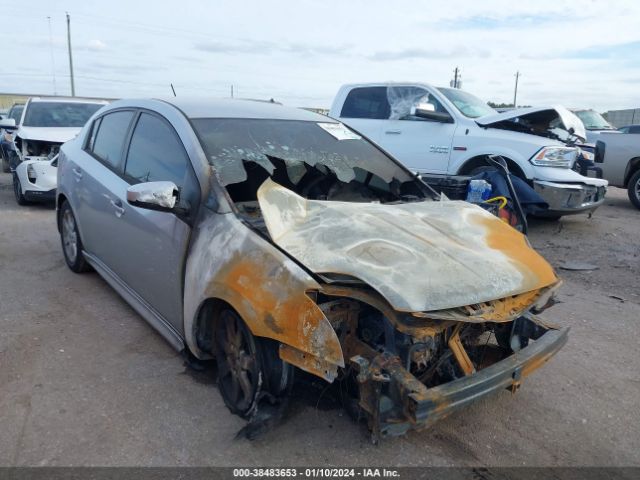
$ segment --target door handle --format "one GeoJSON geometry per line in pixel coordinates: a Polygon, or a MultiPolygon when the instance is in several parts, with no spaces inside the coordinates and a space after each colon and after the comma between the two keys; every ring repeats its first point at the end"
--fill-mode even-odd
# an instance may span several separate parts
{"type": "Polygon", "coordinates": [[[72,168],[72,171],[78,181],[79,180],[82,178],[83,174],[82,175],[82,170],[77,168],[72,168]]]}
{"type": "Polygon", "coordinates": [[[112,200],[111,198],[110,203],[113,207],[114,208],[116,217],[120,218],[125,212],[125,210],[120,200],[112,200]]]}
{"type": "Polygon", "coordinates": [[[390,134],[397,135],[403,133],[399,130],[388,130],[384,132],[386,133],[384,134],[390,134]]]}

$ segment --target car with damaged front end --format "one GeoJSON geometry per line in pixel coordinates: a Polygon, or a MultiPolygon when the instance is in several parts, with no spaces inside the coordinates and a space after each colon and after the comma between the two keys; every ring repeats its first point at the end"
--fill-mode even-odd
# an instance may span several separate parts
{"type": "Polygon", "coordinates": [[[9,166],[12,173],[15,199],[19,205],[25,205],[30,202],[51,202],[55,200],[57,168],[57,155],[61,145],[76,136],[89,118],[108,102],[101,100],[72,97],[33,97],[28,99],[22,111],[19,124],[11,139],[12,144],[6,148],[9,166]]]}
{"type": "Polygon", "coordinates": [[[473,401],[498,390],[517,389],[525,377],[554,355],[567,340],[567,330],[537,316],[549,305],[560,282],[550,265],[531,248],[525,236],[476,205],[442,198],[396,160],[341,123],[310,112],[264,102],[235,100],[195,101],[174,98],[170,100],[119,100],[95,115],[77,138],[63,146],[59,157],[57,215],[63,253],[68,266],[77,273],[92,267],[179,351],[201,360],[216,358],[220,393],[232,413],[254,420],[265,406],[281,403],[289,395],[297,368],[330,382],[342,382],[349,410],[367,421],[374,439],[425,427],[473,401]]]}

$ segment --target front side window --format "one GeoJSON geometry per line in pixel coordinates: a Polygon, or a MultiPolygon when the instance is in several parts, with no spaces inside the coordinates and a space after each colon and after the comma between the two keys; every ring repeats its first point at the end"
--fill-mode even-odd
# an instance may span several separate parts
{"type": "Polygon", "coordinates": [[[25,115],[24,126],[41,127],[82,127],[93,114],[103,106],[104,104],[72,102],[38,102],[30,102],[25,115]]]}
{"type": "Polygon", "coordinates": [[[387,119],[389,116],[390,108],[387,96],[386,87],[365,87],[361,88],[355,88],[349,92],[342,109],[340,116],[346,118],[379,119],[387,119]]]}
{"type": "Polygon", "coordinates": [[[125,175],[131,182],[136,183],[158,181],[172,181],[179,187],[183,186],[188,163],[188,158],[183,146],[173,129],[163,120],[153,115],[142,113],[134,129],[127,156],[125,175]]]}
{"type": "Polygon", "coordinates": [[[439,91],[464,115],[469,118],[477,118],[488,115],[494,114],[497,112],[485,102],[473,95],[464,91],[452,88],[438,88],[439,91]]]}
{"type": "Polygon", "coordinates": [[[390,86],[387,90],[387,95],[390,108],[390,113],[389,118],[395,120],[423,120],[411,115],[412,108],[420,104],[429,103],[434,106],[434,111],[444,113],[448,113],[440,101],[431,94],[425,88],[414,86],[390,86]]]}
{"type": "Polygon", "coordinates": [[[130,123],[133,117],[133,111],[117,111],[103,116],[97,129],[91,150],[95,156],[96,156],[106,164],[114,168],[119,165],[126,135],[128,131],[130,123]]]}

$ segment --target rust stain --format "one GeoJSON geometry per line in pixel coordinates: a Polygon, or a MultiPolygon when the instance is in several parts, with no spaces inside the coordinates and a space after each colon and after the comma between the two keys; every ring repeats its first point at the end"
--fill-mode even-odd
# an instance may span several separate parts
{"type": "Polygon", "coordinates": [[[265,255],[261,252],[256,251],[232,258],[220,273],[219,281],[239,295],[250,307],[254,314],[243,312],[243,318],[254,335],[275,339],[303,351],[340,366],[344,365],[341,347],[333,329],[321,310],[305,293],[306,287],[305,282],[298,278],[278,259],[265,255]]]}
{"type": "Polygon", "coordinates": [[[486,228],[487,234],[486,240],[489,247],[493,249],[498,250],[505,254],[522,274],[526,278],[536,285],[532,288],[541,288],[555,283],[558,279],[552,267],[544,258],[528,245],[526,237],[515,229],[507,225],[495,217],[483,216],[477,215],[478,222],[486,228]]]}

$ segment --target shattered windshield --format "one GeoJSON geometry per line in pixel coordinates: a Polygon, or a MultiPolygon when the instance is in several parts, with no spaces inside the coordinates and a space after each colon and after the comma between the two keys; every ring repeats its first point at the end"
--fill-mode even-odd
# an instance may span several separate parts
{"type": "Polygon", "coordinates": [[[82,127],[93,114],[104,105],[93,103],[65,102],[31,102],[27,109],[24,121],[24,126],[37,127],[82,127]]]}
{"type": "Polygon", "coordinates": [[[217,119],[194,119],[193,124],[211,164],[215,169],[221,183],[226,187],[234,201],[255,201],[257,189],[269,177],[276,182],[306,198],[325,200],[378,202],[409,201],[430,197],[428,190],[407,171],[366,140],[340,123],[263,119],[217,119]]]}
{"type": "Polygon", "coordinates": [[[447,97],[462,114],[470,118],[477,118],[496,113],[496,111],[476,96],[460,90],[452,88],[437,88],[441,93],[447,97]]]}
{"type": "Polygon", "coordinates": [[[583,110],[574,112],[580,119],[584,125],[587,130],[612,130],[614,129],[604,118],[601,114],[593,110],[583,110]]]}

